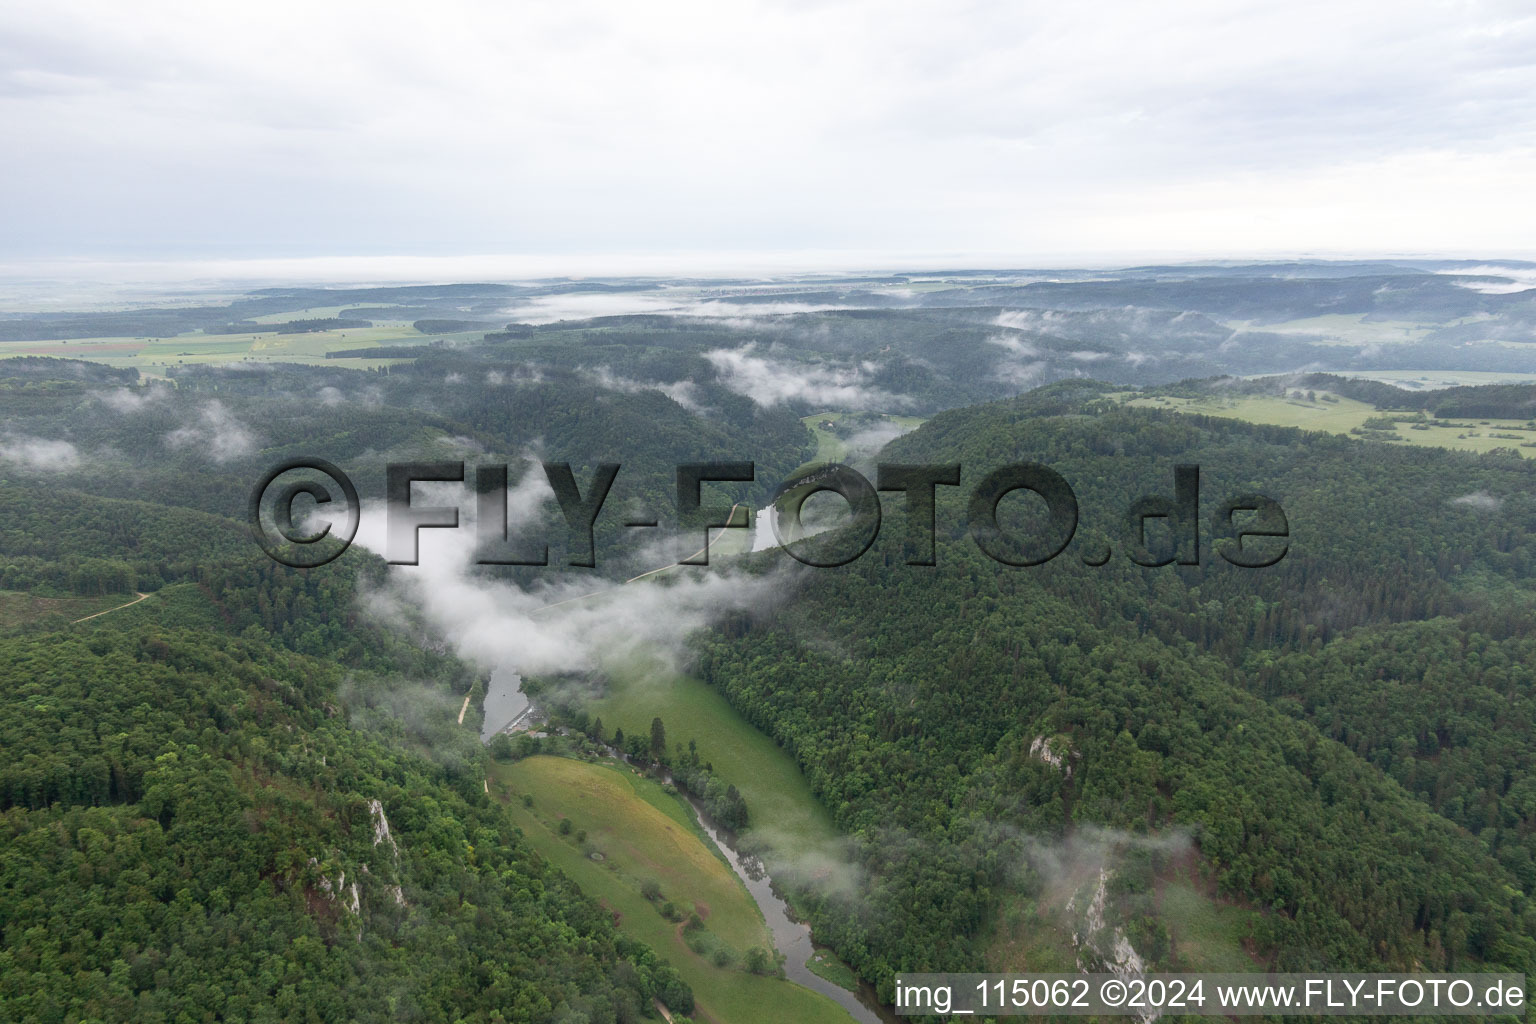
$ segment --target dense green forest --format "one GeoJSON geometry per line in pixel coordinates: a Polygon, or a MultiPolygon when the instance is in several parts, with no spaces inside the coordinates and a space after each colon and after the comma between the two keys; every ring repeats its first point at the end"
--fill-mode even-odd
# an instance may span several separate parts
{"type": "Polygon", "coordinates": [[[453,1021],[636,1020],[659,998],[679,1013],[692,1009],[689,991],[650,951],[618,936],[608,915],[536,858],[482,790],[485,755],[470,731],[455,727],[456,697],[475,681],[462,665],[351,622],[354,643],[337,644],[284,630],[272,607],[316,630],[351,594],[350,580],[331,580],[343,593],[316,592],[310,581],[261,570],[223,574],[206,584],[149,622],[126,611],[96,627],[0,639],[0,723],[8,756],[0,781],[0,924],[0,1019],[17,1021],[134,1020],[396,1020],[453,1021]],[[210,600],[219,611],[210,624],[197,616],[210,600]]]}
{"type": "MultiPolygon", "coordinates": [[[[902,565],[899,530],[845,569],[806,571],[793,600],[730,623],[701,647],[700,671],[797,757],[820,797],[855,840],[864,882],[857,901],[804,882],[817,933],[878,984],[917,961],[956,971],[977,963],[1002,895],[1045,887],[1038,847],[1094,825],[1113,828],[1126,856],[1146,860],[1145,892],[1168,862],[1149,837],[1189,837],[1220,897],[1249,909],[1247,936],[1258,963],[1281,969],[1464,969],[1481,963],[1525,971],[1536,956],[1536,914],[1530,904],[1529,663],[1536,514],[1531,463],[1518,459],[1389,450],[1343,438],[1113,406],[1095,385],[1060,384],[1013,401],[946,413],[887,448],[882,458],[907,463],[961,463],[967,487],[992,467],[1031,460],[1057,468],[1075,488],[1081,511],[1078,538],[1062,557],[1040,567],[1011,570],[983,556],[965,532],[962,488],[939,488],[937,568],[902,565]],[[1175,462],[1199,463],[1203,511],[1231,492],[1260,490],[1282,503],[1291,526],[1288,556],[1268,570],[1239,569],[1212,554],[1207,520],[1203,565],[1142,568],[1127,561],[1117,518],[1140,494],[1172,494],[1175,462]],[[1107,541],[1118,554],[1101,568],[1082,561],[1107,541]]],[[[1119,895],[1122,918],[1142,955],[1168,968],[1180,965],[1180,947],[1133,887],[1119,895]]]]}

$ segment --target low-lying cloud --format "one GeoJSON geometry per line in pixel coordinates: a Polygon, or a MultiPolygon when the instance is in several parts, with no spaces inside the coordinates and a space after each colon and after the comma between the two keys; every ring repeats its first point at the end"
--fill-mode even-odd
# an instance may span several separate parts
{"type": "MultiPolygon", "coordinates": [[[[1036,344],[1012,330],[989,335],[984,341],[1001,349],[1002,353],[993,368],[993,375],[998,381],[1021,390],[1034,386],[1047,368],[1047,360],[1034,358],[1042,354],[1036,344]]],[[[998,318],[1000,322],[1012,314],[1005,313],[998,318]]]]}
{"type": "Polygon", "coordinates": [[[79,452],[75,445],[67,441],[24,436],[15,436],[0,439],[0,460],[26,471],[43,473],[68,471],[77,468],[82,460],[79,452]]]}
{"type": "Polygon", "coordinates": [[[724,386],[765,408],[791,402],[802,402],[819,407],[843,410],[871,410],[904,408],[910,403],[907,398],[865,383],[871,372],[871,364],[841,365],[793,361],[756,354],[754,345],[736,349],[714,349],[703,354],[714,368],[724,386]]]}
{"type": "Polygon", "coordinates": [[[255,448],[255,439],[251,430],[239,420],[219,400],[211,400],[201,408],[194,419],[165,435],[165,443],[173,449],[195,448],[204,452],[215,462],[225,462],[248,454],[255,448]]]}
{"type": "Polygon", "coordinates": [[[698,397],[698,386],[691,381],[683,380],[669,383],[639,381],[616,374],[610,368],[601,366],[587,372],[588,376],[601,387],[610,390],[633,394],[645,391],[653,391],[663,394],[691,412],[701,412],[704,408],[698,397]]]}
{"type": "Polygon", "coordinates": [[[152,387],[126,387],[96,392],[93,397],[116,412],[127,414],[139,412],[160,401],[169,393],[169,388],[150,386],[152,387]]]}
{"type": "Polygon", "coordinates": [[[1536,267],[1522,267],[1499,265],[1485,265],[1471,268],[1442,272],[1453,277],[1467,277],[1465,281],[1457,281],[1457,285],[1485,294],[1507,294],[1536,289],[1536,267]],[[1474,280],[1472,277],[1502,277],[1505,281],[1474,280]]]}
{"type": "MultiPolygon", "coordinates": [[[[392,566],[386,585],[361,596],[367,611],[385,621],[403,626],[419,616],[451,643],[457,653],[486,671],[500,669],[524,675],[591,672],[643,658],[676,665],[682,661],[686,637],[724,614],[761,605],[783,590],[784,580],[769,576],[737,576],[718,569],[681,569],[623,584],[549,568],[550,583],[527,587],[476,573],[475,500],[467,488],[428,486],[416,504],[459,504],[460,528],[420,530],[418,566],[392,566]]],[[[529,472],[509,491],[508,531],[515,536],[539,521],[553,497],[541,473],[529,472]]],[[[386,551],[385,505],[366,503],[356,542],[379,553],[386,551]]]]}
{"type": "Polygon", "coordinates": [[[1485,491],[1480,490],[1450,499],[1451,504],[1485,512],[1497,512],[1502,506],[1504,500],[1485,491]]]}

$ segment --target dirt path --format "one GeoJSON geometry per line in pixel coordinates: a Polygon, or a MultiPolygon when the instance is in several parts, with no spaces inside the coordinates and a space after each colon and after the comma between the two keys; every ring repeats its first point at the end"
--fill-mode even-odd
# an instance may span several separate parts
{"type": "Polygon", "coordinates": [[[72,624],[83,622],[133,605],[151,596],[149,593],[144,593],[136,592],[135,599],[124,604],[112,607],[96,613],[74,620],[72,624]]]}

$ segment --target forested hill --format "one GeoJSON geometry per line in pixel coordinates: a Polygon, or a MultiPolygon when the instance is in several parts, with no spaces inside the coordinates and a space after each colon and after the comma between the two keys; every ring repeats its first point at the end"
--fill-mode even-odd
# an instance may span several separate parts
{"type": "MultiPolygon", "coordinates": [[[[65,630],[25,630],[0,639],[0,727],[6,754],[0,777],[0,1021],[513,1021],[637,1019],[657,996],[679,1013],[692,1010],[692,994],[668,965],[615,930],[612,916],[537,857],[484,790],[484,749],[455,718],[473,678],[463,666],[353,620],[352,573],[302,574],[272,566],[210,565],[197,581],[167,585],[148,602],[65,630]]],[[[81,498],[87,519],[109,503],[81,498]]]]}
{"type": "MultiPolygon", "coordinates": [[[[1536,803],[1530,789],[1536,506],[1532,464],[1518,458],[1392,448],[1355,440],[1116,406],[1097,385],[1069,382],[1001,403],[944,413],[884,450],[882,462],[962,464],[962,487],[939,487],[937,568],[902,565],[900,495],[889,501],[880,541],[845,569],[806,570],[795,597],[756,619],[737,621],[702,645],[701,671],[794,754],[840,825],[858,838],[859,902],[805,880],[816,928],[867,977],[887,986],[894,970],[1043,967],[1038,951],[1016,958],[998,938],[1011,916],[1070,951],[1084,929],[1063,889],[1062,866],[1088,837],[1106,851],[1108,920],[1151,965],[1190,969],[1208,964],[1209,941],[1162,898],[1187,840],[1198,857],[1198,878],[1235,927],[1232,954],[1279,970],[1536,968],[1536,915],[1526,895],[1536,881],[1536,803]],[[1073,544],[1045,566],[1011,569],[984,556],[966,533],[966,493],[986,472],[1014,462],[1044,462],[1074,487],[1082,516],[1073,544]],[[1142,494],[1173,495],[1177,463],[1201,466],[1201,565],[1146,568],[1129,563],[1118,517],[1142,494]],[[1269,569],[1238,569],[1215,554],[1209,516],[1226,496],[1258,491],[1280,502],[1290,522],[1289,554],[1269,569]],[[1107,565],[1090,566],[1106,544],[1115,550],[1107,565]]],[[[1005,527],[1039,526],[1022,497],[1003,501],[1005,527]]]]}

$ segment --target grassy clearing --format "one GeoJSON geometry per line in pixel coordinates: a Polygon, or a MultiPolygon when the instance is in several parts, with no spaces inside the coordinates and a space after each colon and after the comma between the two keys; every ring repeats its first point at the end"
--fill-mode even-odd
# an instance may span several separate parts
{"type": "Polygon", "coordinates": [[[807,965],[812,972],[822,978],[851,992],[857,992],[859,988],[859,980],[850,967],[829,950],[818,949],[807,965]]]}
{"type": "MultiPolygon", "coordinates": [[[[563,858],[591,862],[590,852],[601,852],[603,871],[632,886],[637,897],[644,880],[655,879],[667,899],[700,915],[708,929],[738,951],[771,944],[771,937],[755,904],[725,862],[708,847],[681,798],[669,796],[658,784],[624,767],[589,763],[562,757],[536,756],[508,766],[498,765],[494,777],[519,794],[533,794],[534,807],[525,809],[520,801],[513,801],[512,810],[520,825],[535,824],[557,837],[561,818],[572,821],[572,834],[561,838],[563,858]],[[575,842],[577,830],[586,831],[585,845],[575,842]]],[[[649,913],[661,917],[647,900],[649,913]]]]}
{"type": "Polygon", "coordinates": [[[740,953],[753,946],[771,947],[771,939],[754,902],[717,853],[707,846],[686,805],[654,783],[624,768],[540,755],[511,765],[493,765],[490,774],[491,793],[503,802],[531,845],[617,915],[620,930],[650,946],[674,965],[693,988],[697,1002],[694,1019],[719,1023],[847,1024],[845,1011],[825,997],[783,980],[753,975],[740,968],[740,953]],[[707,932],[738,953],[722,967],[690,947],[682,925],[666,919],[640,889],[648,878],[659,883],[664,899],[699,913],[707,932]],[[562,818],[572,822],[568,836],[559,832],[562,818]],[[532,796],[532,807],[523,806],[523,795],[532,796]],[[586,831],[586,843],[576,842],[579,831],[586,831]]]}
{"type": "MultiPolygon", "coordinates": [[[[836,424],[847,415],[839,412],[823,412],[802,417],[802,421],[814,436],[818,448],[812,459],[799,469],[829,462],[845,462],[855,456],[869,454],[867,447],[851,452],[848,442],[833,430],[826,429],[823,424],[836,424]]],[[[925,421],[925,417],[888,414],[880,414],[881,420],[898,428],[904,433],[915,429],[925,421]]]]}
{"type": "Polygon", "coordinates": [[[1077,972],[1076,955],[1069,940],[1070,928],[1058,921],[1041,920],[1035,902],[1015,893],[1004,897],[994,911],[997,915],[983,958],[988,971],[1077,972]]]}
{"type": "Polygon", "coordinates": [[[27,592],[11,591],[0,591],[0,628],[9,628],[47,620],[62,625],[133,600],[133,595],[114,594],[97,597],[69,597],[59,598],[41,597],[27,592]]]}
{"type": "MultiPolygon", "coordinates": [[[[154,592],[150,598],[79,624],[77,629],[130,629],[150,623],[179,628],[194,628],[216,631],[226,629],[227,625],[218,608],[210,603],[196,583],[171,584],[154,592]]],[[[113,599],[104,602],[106,609],[122,605],[133,596],[116,595],[113,599]]],[[[82,612],[77,618],[90,613],[82,612]]]]}
{"type": "Polygon", "coordinates": [[[601,717],[608,732],[620,727],[628,734],[648,735],[652,717],[662,717],[669,743],[686,745],[690,738],[697,741],[700,758],[713,764],[718,775],[739,789],[747,803],[754,836],[777,850],[801,852],[836,848],[839,836],[827,811],[818,803],[793,759],[770,739],[747,723],[718,692],[699,680],[666,671],[654,665],[633,664],[612,674],[609,694],[588,706],[588,713],[601,717]]]}
{"type": "Polygon", "coordinates": [[[1180,880],[1169,884],[1162,890],[1160,910],[1182,970],[1236,973],[1249,972],[1260,968],[1243,950],[1242,942],[1246,932],[1246,913],[1238,908],[1213,902],[1188,881],[1180,880]]]}
{"type": "Polygon", "coordinates": [[[839,462],[847,455],[847,446],[843,440],[830,430],[824,428],[821,424],[834,423],[843,417],[841,413],[819,413],[801,418],[811,431],[817,443],[817,449],[811,463],[839,462]]]}
{"type": "MultiPolygon", "coordinates": [[[[1252,422],[1347,434],[1370,418],[1382,414],[1369,404],[1338,396],[1336,401],[1309,401],[1271,396],[1209,397],[1194,399],[1161,396],[1134,397],[1125,404],[1240,419],[1252,422]]],[[[1521,447],[1524,442],[1536,442],[1536,431],[1526,430],[1527,420],[1464,420],[1458,419],[1443,425],[1428,425],[1423,429],[1416,429],[1407,423],[1396,423],[1394,440],[1382,439],[1382,443],[1401,443],[1485,453],[1496,448],[1511,448],[1526,457],[1536,457],[1536,448],[1521,447]]]]}

